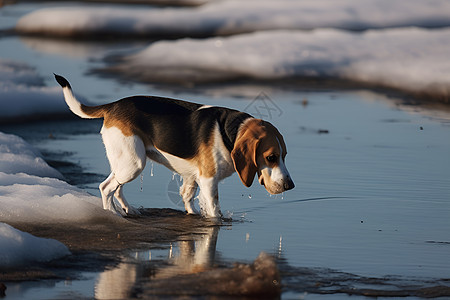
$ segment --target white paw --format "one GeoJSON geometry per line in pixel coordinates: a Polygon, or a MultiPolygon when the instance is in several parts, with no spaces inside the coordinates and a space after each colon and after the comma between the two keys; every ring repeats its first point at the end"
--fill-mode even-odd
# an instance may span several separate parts
{"type": "Polygon", "coordinates": [[[128,215],[127,214],[122,208],[117,206],[116,204],[112,202],[111,204],[111,202],[103,209],[110,211],[114,214],[118,216],[124,217],[128,215]]]}
{"type": "Polygon", "coordinates": [[[185,207],[187,214],[200,214],[200,213],[195,207],[193,203],[193,201],[188,202],[190,203],[185,203],[185,207]]]}
{"type": "Polygon", "coordinates": [[[134,206],[129,206],[128,209],[125,209],[126,214],[129,215],[141,215],[141,214],[138,209],[133,207],[134,206]]]}

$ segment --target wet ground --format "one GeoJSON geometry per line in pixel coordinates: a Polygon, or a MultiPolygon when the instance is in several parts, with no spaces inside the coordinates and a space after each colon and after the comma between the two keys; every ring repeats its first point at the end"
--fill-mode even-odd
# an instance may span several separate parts
{"type": "MultiPolygon", "coordinates": [[[[22,61],[36,68],[47,85],[54,86],[53,72],[66,76],[76,92],[94,103],[104,103],[134,94],[160,95],[243,110],[272,122],[284,135],[288,148],[287,165],[297,187],[283,195],[271,196],[257,183],[247,190],[235,174],[219,186],[221,208],[226,219],[220,224],[182,213],[177,192],[180,179],[165,168],[149,162],[141,177],[125,187],[125,194],[132,205],[141,208],[143,214],[136,218],[119,219],[115,222],[99,219],[89,224],[11,224],[19,229],[59,240],[69,247],[73,255],[62,260],[0,275],[0,282],[7,284],[6,299],[56,299],[184,297],[201,298],[260,297],[253,291],[268,288],[266,296],[289,299],[362,299],[366,297],[450,297],[450,115],[448,106],[418,105],[414,99],[381,91],[354,89],[340,85],[321,87],[320,83],[310,84],[303,81],[273,84],[252,82],[191,87],[145,85],[94,74],[91,70],[106,64],[102,57],[132,48],[129,43],[60,41],[12,36],[0,37],[3,58],[22,61]],[[217,284],[217,278],[230,285],[217,284]],[[262,251],[272,258],[263,255],[256,261],[262,251]],[[252,284],[244,281],[254,277],[252,284]],[[262,276],[256,276],[262,268],[262,276]]],[[[99,134],[101,121],[65,119],[0,125],[0,131],[17,134],[38,148],[49,163],[63,173],[67,181],[99,196],[98,184],[110,173],[99,134]]],[[[137,48],[146,45],[141,41],[132,45],[137,48]]],[[[31,9],[25,5],[19,13],[31,9]]]]}

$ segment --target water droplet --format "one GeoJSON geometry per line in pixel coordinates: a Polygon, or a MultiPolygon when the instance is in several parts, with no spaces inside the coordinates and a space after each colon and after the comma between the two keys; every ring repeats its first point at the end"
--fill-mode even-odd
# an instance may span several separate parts
{"type": "Polygon", "coordinates": [[[280,258],[282,254],[282,236],[280,235],[279,243],[278,248],[278,257],[280,258]]]}
{"type": "Polygon", "coordinates": [[[154,175],[154,164],[152,161],[151,163],[150,176],[153,177],[154,175]]]}
{"type": "Polygon", "coordinates": [[[140,188],[140,192],[143,192],[143,177],[144,177],[143,173],[141,173],[140,178],[140,185],[141,183],[140,188]]]}
{"type": "Polygon", "coordinates": [[[173,247],[171,243],[170,245],[169,252],[168,256],[170,257],[168,258],[173,258],[173,247]]]}
{"type": "Polygon", "coordinates": [[[251,199],[252,197],[251,193],[250,195],[249,193],[248,198],[251,199]]]}

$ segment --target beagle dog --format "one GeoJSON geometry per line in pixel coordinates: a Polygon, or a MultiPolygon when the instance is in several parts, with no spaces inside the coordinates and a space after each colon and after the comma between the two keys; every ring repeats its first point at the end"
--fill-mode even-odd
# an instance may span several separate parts
{"type": "Polygon", "coordinates": [[[103,118],[102,137],[111,170],[109,177],[99,185],[104,208],[125,215],[138,212],[129,205],[123,194],[123,185],[135,179],[144,169],[147,158],[163,165],[182,176],[183,183],[179,191],[188,214],[197,213],[192,202],[199,186],[199,205],[203,216],[215,218],[221,216],[218,198],[218,183],[236,171],[245,186],[250,187],[257,173],[260,184],[271,194],[277,194],[294,188],[294,184],[285,165],[286,147],[283,137],[273,125],[260,119],[256,119],[246,113],[226,108],[204,105],[173,99],[149,96],[138,96],[128,97],[109,104],[94,106],[87,106],[79,102],[75,97],[68,81],[61,76],[55,74],[56,79],[63,89],[64,98],[71,111],[81,118],[103,118]],[[118,209],[114,203],[114,196],[120,204],[122,209],[118,209]]]}

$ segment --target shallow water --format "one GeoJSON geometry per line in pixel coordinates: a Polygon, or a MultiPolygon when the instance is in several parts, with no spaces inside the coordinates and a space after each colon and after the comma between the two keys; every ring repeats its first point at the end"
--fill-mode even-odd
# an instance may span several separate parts
{"type": "MultiPolygon", "coordinates": [[[[71,281],[47,280],[9,284],[6,299],[67,299],[100,297],[98,293],[109,290],[122,297],[151,297],[147,288],[152,274],[181,274],[196,259],[203,266],[228,266],[235,261],[252,262],[262,250],[276,256],[282,278],[282,298],[333,299],[357,298],[363,295],[422,297],[437,290],[423,288],[450,285],[450,116],[449,112],[402,104],[404,99],[392,98],[366,90],[313,90],[301,85],[289,86],[257,84],[253,83],[189,88],[152,86],[118,81],[108,78],[100,78],[89,73],[92,68],[104,63],[99,58],[123,49],[130,50],[129,44],[75,43],[10,36],[0,39],[1,57],[25,61],[35,67],[50,86],[56,85],[52,77],[53,72],[66,75],[75,91],[95,103],[103,103],[134,94],[164,95],[207,104],[224,106],[243,110],[271,121],[284,135],[288,148],[287,165],[296,185],[295,190],[271,197],[256,181],[251,188],[244,188],[236,174],[224,181],[219,187],[221,211],[233,221],[189,240],[129,249],[118,262],[107,262],[93,270],[82,270],[71,281]]],[[[110,173],[99,134],[101,121],[69,120],[1,126],[0,131],[18,134],[40,149],[48,161],[63,172],[68,181],[98,196],[98,184],[110,173]]],[[[162,166],[149,162],[142,176],[125,186],[125,194],[132,205],[141,207],[182,209],[176,195],[178,184],[176,176],[162,166]]]]}
{"type": "MultiPolygon", "coordinates": [[[[355,290],[369,287],[379,291],[448,285],[450,264],[449,254],[450,178],[450,129],[448,119],[433,117],[433,112],[413,113],[400,109],[382,96],[365,91],[324,91],[280,90],[273,87],[267,94],[281,111],[269,119],[282,131],[288,146],[287,164],[297,188],[282,195],[271,196],[256,182],[249,190],[243,186],[236,175],[225,180],[219,187],[221,207],[224,215],[238,221],[220,229],[213,252],[219,263],[254,260],[262,250],[277,256],[286,285],[283,290],[287,298],[302,296],[303,292],[322,293],[328,289],[334,291],[348,285],[355,290]],[[329,287],[316,288],[312,282],[332,281],[329,287]]],[[[63,126],[53,122],[0,128],[23,136],[44,152],[47,157],[67,161],[82,168],[68,173],[69,179],[98,196],[98,184],[108,173],[108,166],[98,131],[102,125],[99,121],[77,120],[65,122],[63,126]],[[88,179],[80,180],[80,174],[88,179]]],[[[161,166],[149,162],[142,177],[125,186],[125,195],[133,206],[182,209],[174,195],[177,187],[176,176],[161,166]]],[[[250,100],[230,97],[225,94],[212,98],[198,94],[199,102],[236,108],[243,110],[250,104],[264,106],[250,100]]],[[[43,288],[51,294],[71,291],[72,287],[59,282],[55,287],[43,288]]],[[[96,286],[103,274],[88,274],[91,280],[76,282],[96,286]]],[[[128,274],[130,263],[117,266],[118,273],[128,274]]],[[[193,99],[195,95],[187,94],[180,97],[193,99]]],[[[150,250],[136,255],[150,256],[150,250]]],[[[166,254],[169,258],[170,245],[166,245],[166,254]]],[[[327,297],[344,297],[344,293],[327,297]]]]}

